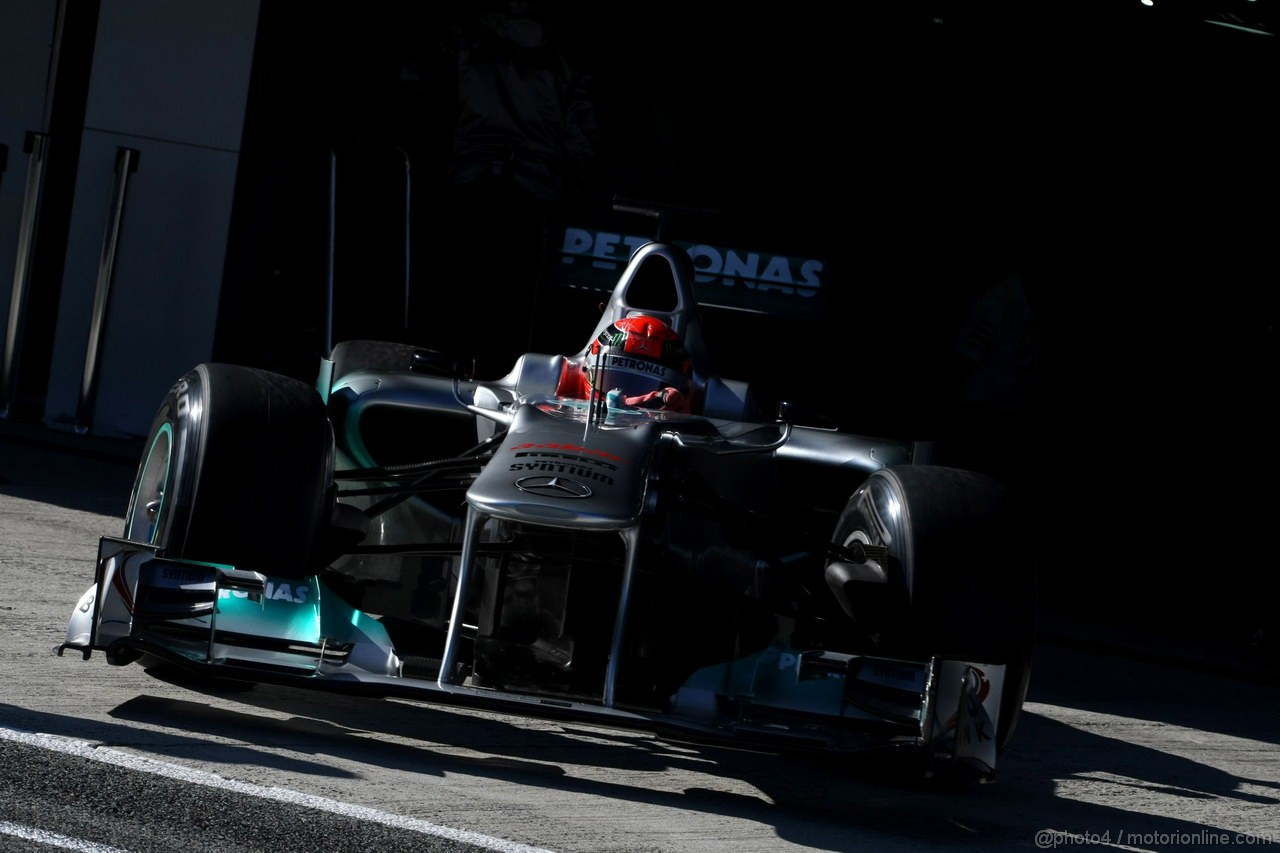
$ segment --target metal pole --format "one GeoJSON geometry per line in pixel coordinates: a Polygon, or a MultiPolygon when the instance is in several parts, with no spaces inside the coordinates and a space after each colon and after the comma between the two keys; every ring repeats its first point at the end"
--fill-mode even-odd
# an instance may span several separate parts
{"type": "Polygon", "coordinates": [[[81,435],[90,432],[96,401],[99,365],[110,300],[110,294],[120,234],[122,227],[129,176],[136,171],[139,154],[137,150],[118,146],[115,164],[115,176],[98,269],[98,273],[74,430],[81,435]]]}
{"type": "Polygon", "coordinates": [[[0,417],[8,418],[18,370],[18,359],[30,285],[36,241],[36,230],[43,198],[49,139],[48,134],[28,132],[24,146],[24,151],[30,155],[18,236],[16,259],[3,356],[0,366],[0,417]]]}
{"type": "Polygon", "coordinates": [[[328,271],[328,308],[325,312],[324,327],[324,352],[326,358],[333,354],[333,313],[336,306],[333,288],[335,245],[335,237],[338,225],[338,151],[329,151],[329,198],[328,271]]]}
{"type": "Polygon", "coordinates": [[[404,160],[403,229],[404,297],[404,316],[403,323],[404,331],[408,334],[411,324],[411,254],[412,229],[411,206],[411,160],[409,154],[401,147],[400,152],[404,160]]]}

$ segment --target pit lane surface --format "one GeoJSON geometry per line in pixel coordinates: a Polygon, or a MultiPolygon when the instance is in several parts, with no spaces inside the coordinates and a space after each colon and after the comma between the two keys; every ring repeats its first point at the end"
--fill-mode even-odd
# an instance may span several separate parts
{"type": "Polygon", "coordinates": [[[262,686],[238,692],[206,692],[154,679],[137,666],[109,667],[101,657],[54,656],[75,602],[91,581],[97,536],[118,534],[134,465],[0,439],[0,851],[66,849],[92,851],[551,850],[569,853],[844,851],[1055,849],[1184,850],[1275,847],[1280,836],[1280,681],[1243,678],[1109,654],[1068,640],[1042,643],[1027,710],[996,784],[956,792],[881,777],[872,769],[683,745],[647,735],[389,700],[377,701],[262,686]]]}

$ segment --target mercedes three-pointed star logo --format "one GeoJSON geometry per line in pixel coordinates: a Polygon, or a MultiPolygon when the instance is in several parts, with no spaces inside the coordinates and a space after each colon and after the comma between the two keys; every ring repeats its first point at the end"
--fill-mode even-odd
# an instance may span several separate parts
{"type": "Polygon", "coordinates": [[[534,494],[547,497],[570,499],[574,499],[590,497],[594,492],[585,484],[575,480],[559,476],[542,476],[523,477],[514,483],[518,489],[534,494]]]}

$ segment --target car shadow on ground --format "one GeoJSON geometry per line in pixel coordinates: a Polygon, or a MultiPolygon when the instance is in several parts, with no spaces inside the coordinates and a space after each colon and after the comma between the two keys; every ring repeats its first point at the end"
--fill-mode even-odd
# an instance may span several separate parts
{"type": "Polygon", "coordinates": [[[202,758],[223,763],[259,766],[360,784],[360,773],[336,766],[333,759],[435,777],[468,776],[601,799],[687,810],[770,824],[780,839],[825,850],[864,849],[872,838],[880,849],[917,849],[921,845],[1040,845],[1042,833],[1152,849],[1173,838],[1184,849],[1258,823],[1257,813],[1280,805],[1280,775],[1249,751],[1277,741],[1272,715],[1280,690],[1094,655],[1063,647],[1044,649],[1026,710],[994,784],[962,786],[931,784],[876,762],[776,755],[691,745],[640,732],[603,729],[594,725],[519,718],[397,700],[381,700],[266,685],[231,690],[178,681],[192,692],[191,699],[141,695],[110,710],[121,725],[86,730],[84,721],[50,715],[36,722],[48,733],[132,744],[163,758],[202,758]],[[1233,747],[1210,764],[1174,752],[1200,731],[1226,736],[1233,747]],[[190,734],[154,733],[146,746],[138,745],[137,726],[181,730],[190,734]],[[208,742],[209,736],[270,746],[272,752],[208,742]],[[616,777],[580,772],[583,767],[626,771],[616,777]],[[1258,767],[1258,777],[1223,767],[1258,767]]]}
{"type": "Polygon", "coordinates": [[[45,444],[15,441],[0,433],[0,494],[74,510],[123,518],[127,508],[138,459],[137,455],[126,453],[116,456],[108,456],[68,452],[51,448],[45,444]]]}

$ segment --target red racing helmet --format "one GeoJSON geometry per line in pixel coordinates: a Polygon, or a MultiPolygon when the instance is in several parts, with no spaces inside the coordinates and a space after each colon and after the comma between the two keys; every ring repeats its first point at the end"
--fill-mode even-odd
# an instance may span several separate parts
{"type": "Polygon", "coordinates": [[[678,334],[664,320],[648,315],[633,315],[612,323],[588,346],[580,367],[584,392],[608,397],[613,404],[681,412],[691,410],[692,369],[689,355],[678,334]]]}

